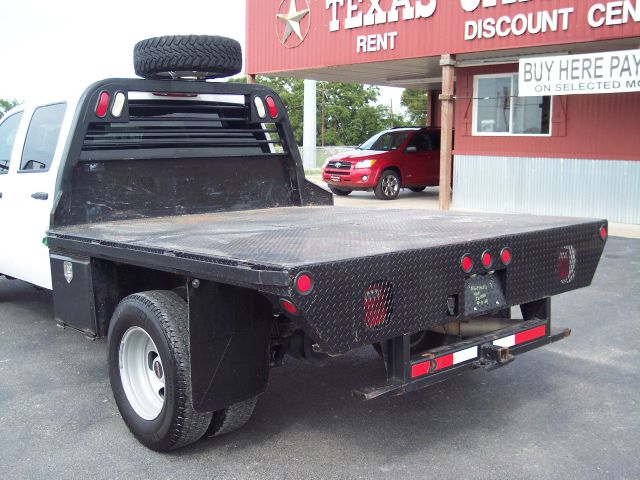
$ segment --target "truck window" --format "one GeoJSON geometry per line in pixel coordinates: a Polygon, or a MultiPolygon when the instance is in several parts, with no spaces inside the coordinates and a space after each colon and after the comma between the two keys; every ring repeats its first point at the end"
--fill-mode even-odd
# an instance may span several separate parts
{"type": "Polygon", "coordinates": [[[21,162],[21,171],[28,170],[48,170],[54,155],[58,141],[62,122],[66,109],[66,103],[57,104],[40,107],[36,109],[31,120],[27,134],[21,162]]]}
{"type": "Polygon", "coordinates": [[[12,115],[5,119],[5,121],[0,124],[0,174],[6,174],[8,171],[12,152],[15,141],[16,134],[23,114],[21,112],[12,115]]]}

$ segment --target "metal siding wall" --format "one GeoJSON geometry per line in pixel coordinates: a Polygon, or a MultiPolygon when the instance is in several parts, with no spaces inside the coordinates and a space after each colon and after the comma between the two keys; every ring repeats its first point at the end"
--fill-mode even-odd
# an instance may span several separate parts
{"type": "Polygon", "coordinates": [[[455,155],[454,168],[453,207],[460,209],[480,210],[566,216],[606,218],[614,222],[640,224],[640,162],[634,161],[509,157],[466,155],[455,155]]]}

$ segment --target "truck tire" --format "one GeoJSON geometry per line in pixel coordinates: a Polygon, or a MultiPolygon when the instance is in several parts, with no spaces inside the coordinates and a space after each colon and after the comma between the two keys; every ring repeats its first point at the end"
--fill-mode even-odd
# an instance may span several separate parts
{"type": "Polygon", "coordinates": [[[164,452],[183,447],[200,439],[209,427],[213,414],[196,412],[193,407],[190,379],[189,336],[188,329],[187,304],[173,291],[148,291],[128,296],[119,303],[112,317],[108,334],[108,355],[110,382],[115,400],[122,417],[132,433],[140,442],[152,450],[164,452]]]}
{"type": "Polygon", "coordinates": [[[134,48],[134,65],[135,73],[144,78],[167,78],[194,77],[202,79],[217,78],[231,76],[240,72],[242,68],[242,53],[240,44],[235,40],[220,36],[192,35],[166,36],[150,38],[137,43],[134,48]]]}
{"type": "Polygon", "coordinates": [[[334,194],[338,196],[347,196],[352,193],[352,189],[344,189],[338,188],[331,186],[329,186],[329,190],[334,194]]]}
{"type": "Polygon", "coordinates": [[[205,436],[210,437],[218,436],[232,432],[242,427],[248,422],[252,415],[257,401],[257,396],[249,399],[232,405],[224,409],[214,412],[211,422],[205,436]]]}
{"type": "Polygon", "coordinates": [[[381,200],[392,200],[397,198],[401,189],[400,177],[396,171],[392,170],[385,170],[382,174],[374,190],[375,197],[381,200]]]}

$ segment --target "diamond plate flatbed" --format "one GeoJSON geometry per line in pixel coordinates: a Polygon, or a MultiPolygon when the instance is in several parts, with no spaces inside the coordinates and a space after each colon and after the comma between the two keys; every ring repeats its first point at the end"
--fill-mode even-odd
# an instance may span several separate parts
{"type": "Polygon", "coordinates": [[[504,301],[494,309],[522,304],[590,285],[604,246],[598,232],[607,221],[524,215],[461,213],[436,213],[422,210],[349,208],[345,207],[288,207],[280,208],[134,219],[54,228],[49,234],[49,245],[54,252],[115,261],[253,289],[273,298],[289,298],[298,306],[300,326],[327,352],[340,353],[358,346],[448,323],[447,298],[458,298],[457,318],[473,317],[475,312],[465,311],[466,282],[469,277],[460,267],[460,258],[467,253],[475,260],[472,276],[488,274],[478,259],[488,249],[496,259],[491,268],[501,279],[504,301]],[[373,285],[384,285],[393,301],[389,321],[370,329],[363,320],[365,290],[373,285]],[[572,251],[574,271],[569,282],[559,281],[558,258],[563,249],[572,251]],[[293,288],[294,278],[303,271],[309,273],[315,282],[311,294],[301,295],[293,288]],[[506,246],[512,251],[512,261],[507,267],[498,262],[499,251],[506,246]]]}
{"type": "Polygon", "coordinates": [[[80,225],[53,229],[51,235],[82,241],[102,242],[123,247],[143,248],[159,252],[185,252],[210,258],[214,261],[234,262],[287,269],[323,263],[343,261],[363,257],[457,244],[573,226],[592,222],[584,219],[507,214],[436,213],[422,210],[394,209],[369,209],[342,207],[290,207],[281,208],[149,218],[80,225]]]}

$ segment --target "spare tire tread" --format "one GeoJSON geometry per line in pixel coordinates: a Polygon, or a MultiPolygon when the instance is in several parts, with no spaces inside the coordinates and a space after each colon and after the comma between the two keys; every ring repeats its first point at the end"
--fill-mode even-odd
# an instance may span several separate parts
{"type": "Polygon", "coordinates": [[[242,53],[240,44],[235,40],[220,36],[194,35],[186,35],[184,36],[168,36],[156,37],[140,41],[134,47],[134,67],[136,74],[145,78],[162,78],[171,77],[170,72],[197,72],[207,78],[217,78],[235,75],[242,70],[242,53]]]}

